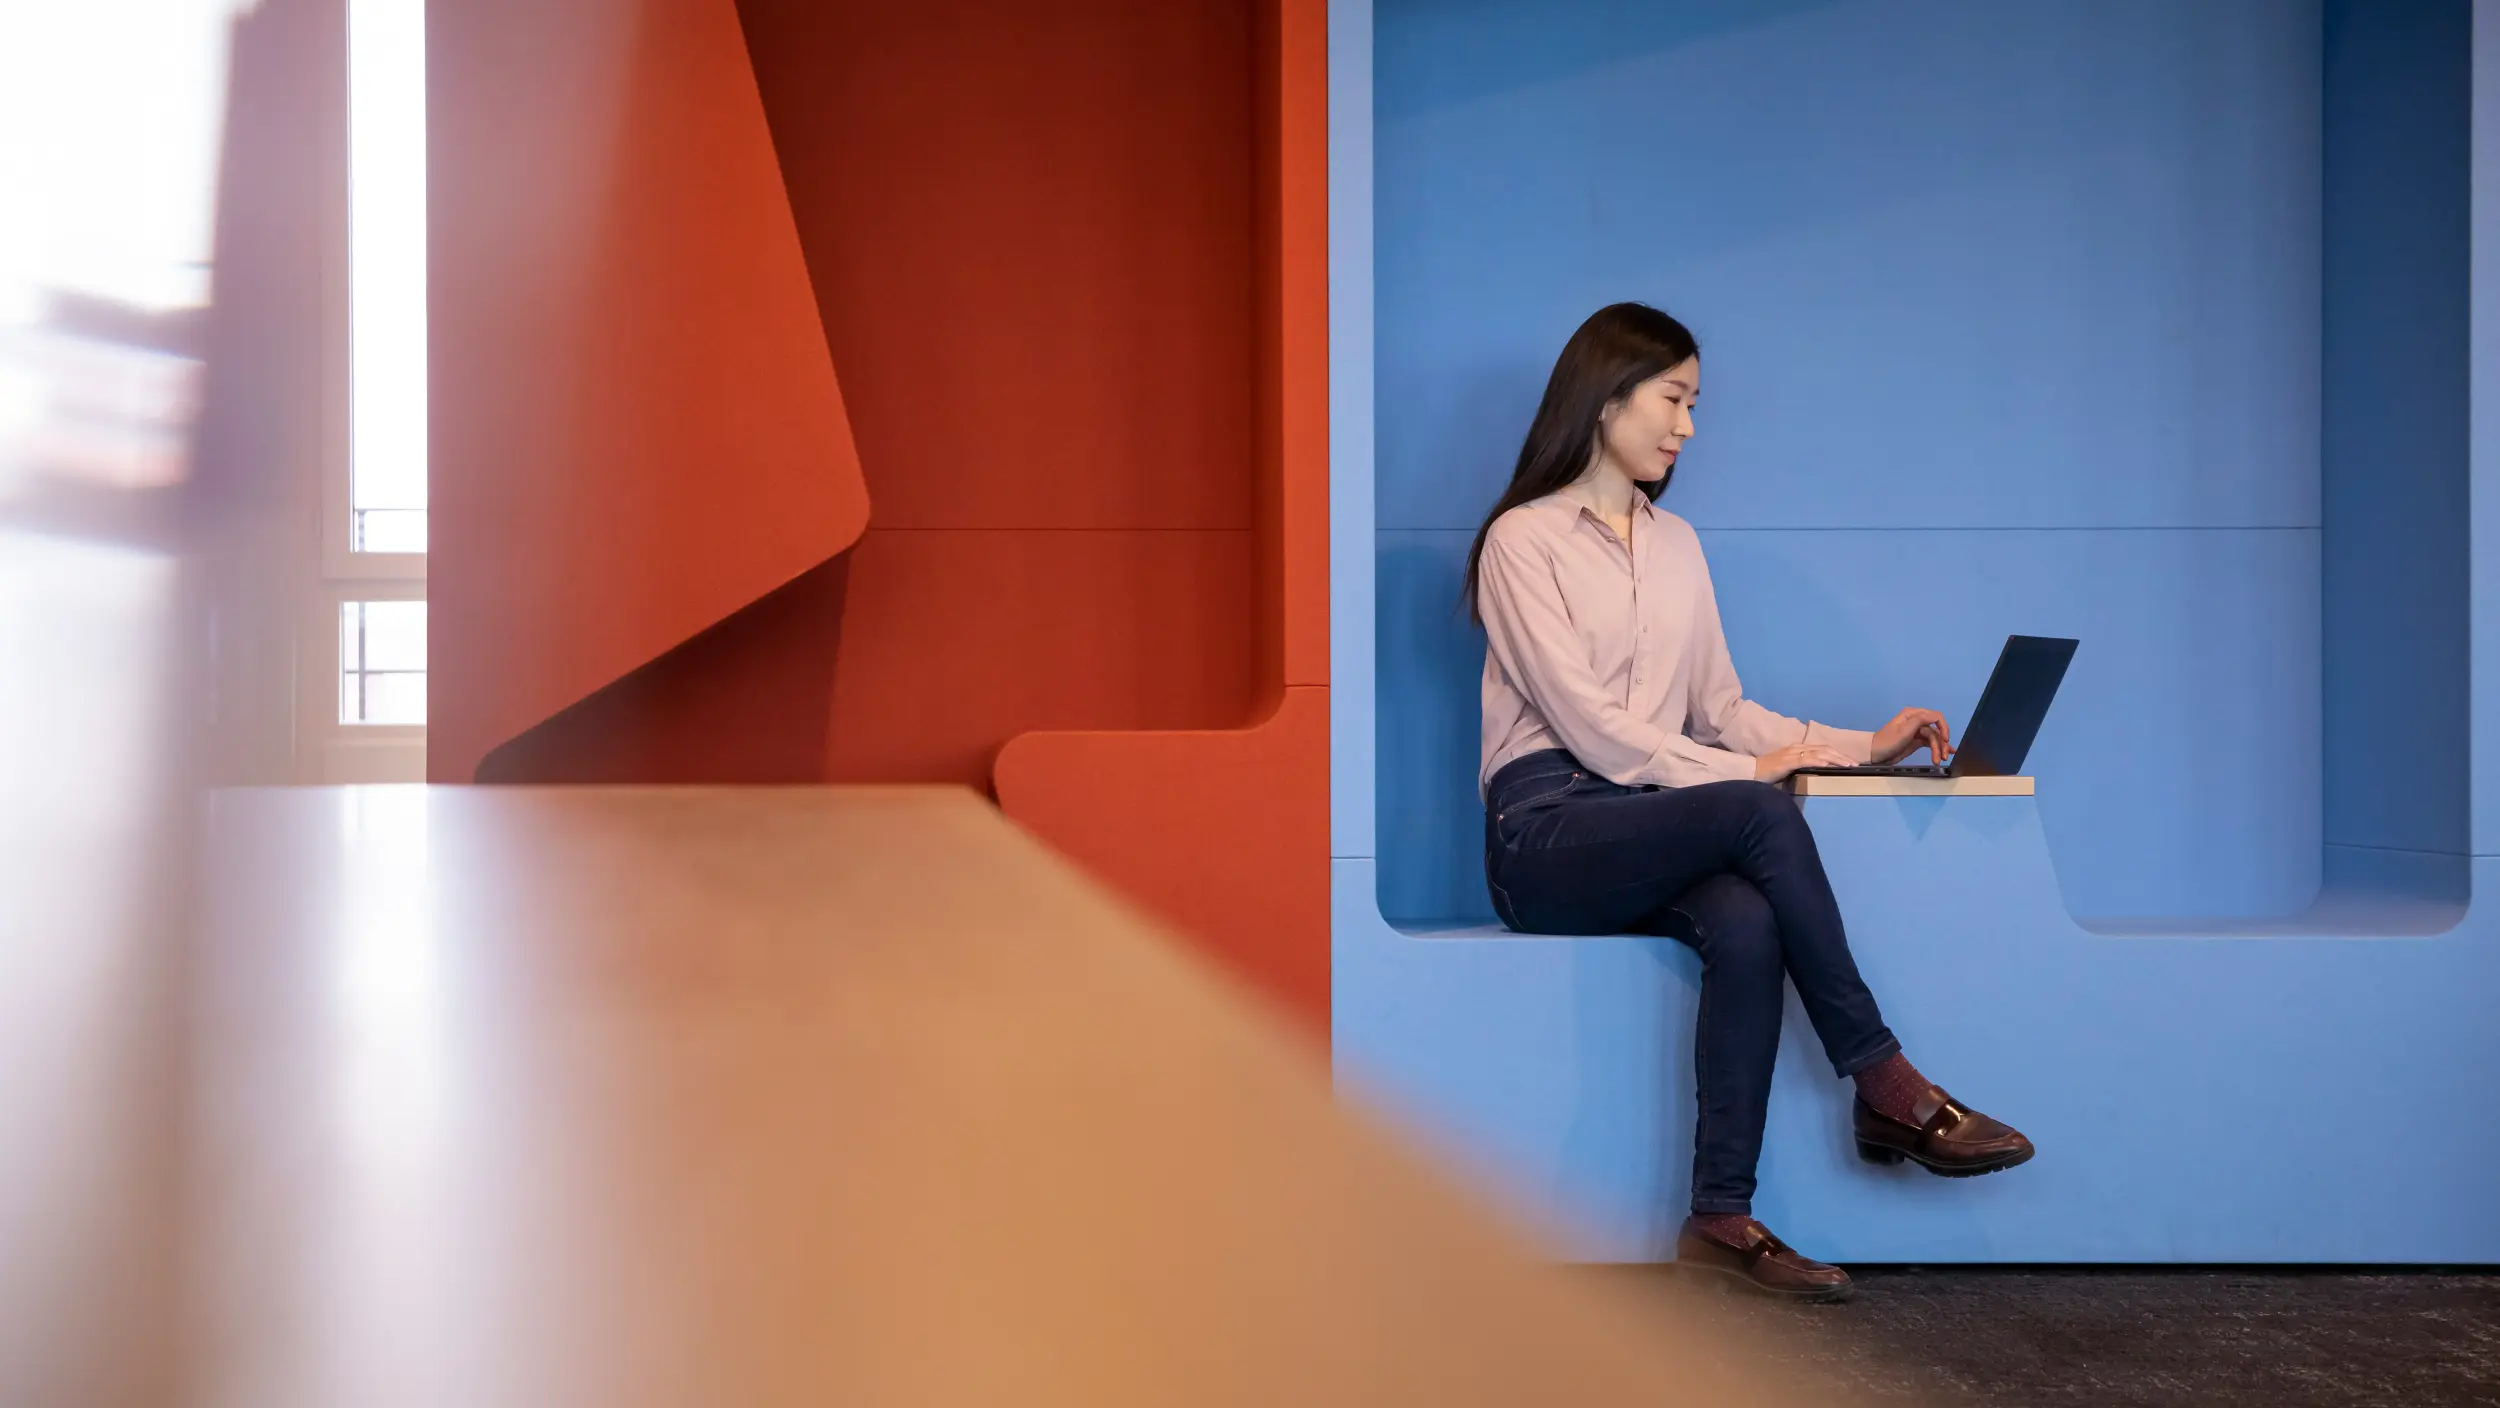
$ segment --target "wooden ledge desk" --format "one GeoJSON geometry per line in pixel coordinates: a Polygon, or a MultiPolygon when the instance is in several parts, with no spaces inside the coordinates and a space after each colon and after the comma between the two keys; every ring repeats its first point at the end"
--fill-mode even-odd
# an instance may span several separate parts
{"type": "Polygon", "coordinates": [[[1680,1343],[1662,1306],[1635,1317],[1604,1288],[1535,1264],[1519,1241],[1332,1099],[1324,1054],[967,792],[950,789],[370,789],[222,792],[210,806],[211,917],[199,955],[194,1169],[195,1402],[265,1405],[562,1405],[1743,1403],[1769,1400],[1762,1370],[1715,1328],[1709,1346],[1680,1343]]]}
{"type": "Polygon", "coordinates": [[[2029,776],[1966,777],[1941,778],[1934,777],[1801,775],[1788,778],[1788,789],[1797,795],[1811,797],[1917,797],[1934,796],[1957,797],[2030,797],[2035,794],[2034,779],[2029,776]]]}

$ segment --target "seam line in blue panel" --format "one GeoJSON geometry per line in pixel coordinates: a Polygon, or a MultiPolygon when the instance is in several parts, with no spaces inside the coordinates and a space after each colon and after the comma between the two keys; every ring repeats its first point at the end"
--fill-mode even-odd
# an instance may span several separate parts
{"type": "Polygon", "coordinates": [[[2437,849],[2376,845],[2328,840],[2324,844],[2332,848],[2362,850],[2378,852],[2462,858],[2472,853],[2437,849]]]}
{"type": "Polygon", "coordinates": [[[974,534],[978,533],[1017,534],[1046,533],[1081,534],[1139,534],[1162,533],[1191,534],[1243,534],[1256,531],[1248,525],[1233,527],[1180,526],[1104,527],[1066,526],[1017,527],[1007,526],[936,527],[932,526],[885,526],[872,523],[865,532],[879,534],[974,534]]]}
{"type": "Polygon", "coordinates": [[[1696,530],[1724,533],[1863,533],[1886,532],[1957,533],[2007,533],[2290,532],[2319,531],[2321,524],[2201,525],[2023,525],[1891,526],[1713,527],[1695,523],[1696,530]]]}
{"type": "MultiPolygon", "coordinates": [[[[2322,532],[2321,524],[2263,525],[1979,525],[1943,526],[1893,525],[1857,526],[1719,526],[1697,521],[1691,524],[1699,532],[1723,534],[1748,533],[2184,533],[2219,532],[2322,532]]],[[[1424,533],[1474,536],[1475,528],[1407,527],[1375,524],[1376,533],[1424,533]]]]}

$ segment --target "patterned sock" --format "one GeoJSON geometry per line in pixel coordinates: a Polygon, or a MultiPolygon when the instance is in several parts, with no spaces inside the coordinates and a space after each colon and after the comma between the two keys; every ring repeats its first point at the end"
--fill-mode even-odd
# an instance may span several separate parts
{"type": "Polygon", "coordinates": [[[1854,1075],[1858,1097],[1878,1113],[1897,1120],[1909,1121],[1918,1100],[1932,1084],[1899,1052],[1854,1075]]]}
{"type": "Polygon", "coordinates": [[[1691,1219],[1694,1229],[1704,1235],[1729,1245],[1740,1246],[1745,1242],[1745,1228],[1752,1219],[1749,1213],[1709,1214],[1695,1212],[1691,1219]]]}

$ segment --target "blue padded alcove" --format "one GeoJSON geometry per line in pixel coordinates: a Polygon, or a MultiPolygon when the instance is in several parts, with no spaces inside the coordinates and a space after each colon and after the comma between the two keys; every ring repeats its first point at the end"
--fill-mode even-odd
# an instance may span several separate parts
{"type": "Polygon", "coordinates": [[[1466,541],[1503,479],[1554,352],[1582,315],[1615,297],[1652,300],[1692,322],[1705,347],[1700,433],[1664,503],[1701,530],[1748,693],[1784,711],[1866,728],[1908,702],[1965,714],[2005,633],[2077,634],[2086,644],[2032,760],[2039,798],[1809,803],[1865,972],[1919,1063],[2041,1142],[2033,1166],[1966,1184],[1856,1165],[1843,1133],[1847,1097],[1797,1019],[1784,1046],[1758,1210],[1815,1254],[1848,1260],[2499,1261],[2500,1029],[2478,1015],[2500,979],[2494,920],[2467,902],[2499,846],[2500,650],[2483,597],[2500,539],[2492,511],[2500,318],[2490,246],[2500,212],[2500,12],[2491,0],[1953,3],[1334,0],[1331,17],[1335,1043],[1345,1086],[1423,1131],[1589,1260],[1657,1257],[1687,1196],[1695,961],[1672,941],[1506,936],[1483,899],[1474,777],[1481,636],[1453,612],[1466,541]],[[2319,1110],[2361,1111],[2404,1141],[2339,1134],[2319,1110]],[[2360,1198],[2409,1210],[2365,1235],[2342,1211],[2360,1198]]]}

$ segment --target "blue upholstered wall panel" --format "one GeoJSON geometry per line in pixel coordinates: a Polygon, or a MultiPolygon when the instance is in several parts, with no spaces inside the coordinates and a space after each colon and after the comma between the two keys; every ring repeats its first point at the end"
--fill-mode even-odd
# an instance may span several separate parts
{"type": "Polygon", "coordinates": [[[1725,527],[2316,526],[2318,519],[2320,12],[2304,0],[2045,0],[1807,5],[1391,0],[1378,8],[1376,135],[1379,497],[1382,527],[1472,527],[1501,481],[1560,341],[1586,312],[1617,297],[1652,298],[1693,323],[1708,349],[1702,430],[1676,499],[1696,522],[1725,527]]]}
{"type": "Polygon", "coordinates": [[[2500,1030],[2483,1015],[2500,972],[2491,906],[2462,902],[2469,861],[2490,894],[2500,814],[2500,571],[2500,457],[2500,0],[2342,0],[2329,5],[1388,2],[1362,0],[1331,0],[1335,850],[1334,1051],[1347,1088],[1420,1130],[1589,1259],[1658,1257],[1681,1209],[1690,1144],[1692,955],[1667,940],[1560,940],[1389,923],[1475,915],[1473,636],[1448,613],[1462,533],[1498,481],[1554,346],[1590,305],[1630,293],[1689,312],[1712,352],[1704,429],[1673,504],[1703,526],[1746,675],[1766,699],[1838,718],[1915,691],[1960,708],[2008,617],[2092,640],[2040,750],[2040,799],[1819,800],[1808,807],[1870,981],[1919,1060],[2041,1140],[2042,1157],[2011,1176],[1959,1182],[1861,1166],[1847,1156],[1845,1095],[1793,1020],[1773,1098],[1759,1210],[1809,1251],[1843,1260],[2500,1261],[2489,1169],[2500,1154],[2500,1030]],[[2447,900],[2336,889],[2292,922],[2221,918],[2295,892],[2291,854],[2324,833],[2330,853],[2458,882],[2447,900]],[[2130,726],[2186,713],[2216,750],[2255,730],[2243,770],[2128,772],[2130,726]],[[2319,1107],[2364,1109],[2419,1138],[2392,1162],[2380,1141],[2319,1135],[2319,1107]],[[1936,600],[1939,630],[1863,630],[1898,581],[1936,600]],[[2069,914],[2203,909],[2199,922],[2078,927],[2069,914]],[[1940,493],[1897,495],[1904,443],[1940,493]],[[2401,1227],[2349,1217],[2356,1196],[2405,1207],[2401,1227]],[[2179,1110],[2203,1130],[2194,1158],[2175,1157],[2179,1110]],[[1858,355],[1867,341],[1916,354],[1901,365],[1858,355]]]}
{"type": "Polygon", "coordinates": [[[2463,856],[2468,851],[2467,736],[2468,189],[2471,22],[2464,0],[2332,0],[2326,11],[2323,467],[2326,839],[2341,850],[2463,856]]]}
{"type": "Polygon", "coordinates": [[[1864,728],[1911,702],[1965,716],[2004,633],[2075,630],[2087,643],[2042,755],[2045,818],[2068,903],[2081,915],[2269,915],[2299,910],[2319,889],[2322,769],[2319,653],[2321,12],[2295,0],[1782,5],[1473,3],[1389,0],[1376,13],[1377,387],[1383,908],[1394,917],[1481,912],[1464,728],[1480,658],[1446,620],[1458,559],[1413,530],[1471,530],[1500,487],[1556,349],[1582,315],[1615,297],[1656,301],[1694,324],[1706,347],[1700,433],[1665,502],[1704,529],[1749,692],[1774,707],[1864,728]]]}
{"type": "Polygon", "coordinates": [[[2470,177],[2468,388],[2469,641],[2470,829],[2475,860],[2500,854],[2500,0],[2473,0],[2470,177]]]}

